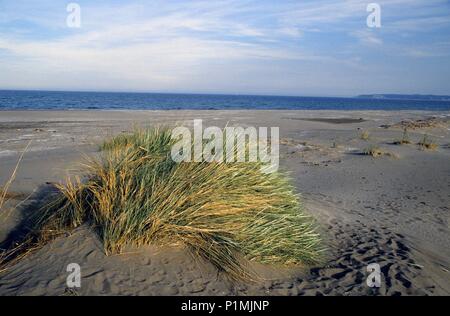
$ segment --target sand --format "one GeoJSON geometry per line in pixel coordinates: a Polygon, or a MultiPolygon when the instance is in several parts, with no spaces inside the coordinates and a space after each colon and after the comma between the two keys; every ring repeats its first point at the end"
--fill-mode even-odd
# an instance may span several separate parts
{"type": "Polygon", "coordinates": [[[239,284],[228,281],[206,262],[195,260],[184,249],[148,247],[130,250],[122,255],[105,257],[100,242],[88,227],[81,227],[68,236],[61,237],[0,274],[0,295],[446,295],[450,294],[450,136],[450,112],[397,111],[163,111],[2,111],[0,115],[0,184],[7,181],[21,151],[32,140],[11,190],[13,199],[0,215],[0,241],[3,245],[14,240],[23,229],[29,212],[35,212],[51,192],[51,183],[63,181],[69,170],[76,173],[83,155],[97,155],[99,143],[106,137],[132,130],[133,126],[153,126],[157,124],[192,123],[192,119],[203,118],[204,125],[279,126],[281,141],[281,168],[289,172],[297,189],[301,192],[308,213],[316,218],[328,248],[326,262],[316,267],[291,268],[256,266],[264,279],[255,283],[239,284]],[[411,145],[392,145],[402,137],[402,122],[422,120],[436,116],[439,124],[421,126],[410,131],[411,145]],[[81,288],[69,291],[66,285],[68,263],[79,263],[82,275],[81,288]],[[379,289],[367,287],[367,266],[371,263],[379,263],[382,274],[382,285],[379,289]],[[376,158],[361,155],[362,149],[374,143],[393,155],[376,158]],[[416,144],[426,132],[440,145],[436,151],[420,150],[416,144]],[[369,141],[359,138],[363,131],[369,131],[369,141]],[[22,201],[25,197],[29,198],[12,211],[8,208],[22,201]]]}

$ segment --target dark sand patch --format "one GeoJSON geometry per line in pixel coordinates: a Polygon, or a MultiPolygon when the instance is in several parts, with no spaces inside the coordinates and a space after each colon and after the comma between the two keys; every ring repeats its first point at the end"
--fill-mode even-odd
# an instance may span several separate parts
{"type": "MultiPolygon", "coordinates": [[[[54,127],[57,125],[68,125],[72,126],[75,124],[81,125],[86,123],[86,121],[72,121],[69,120],[65,121],[45,121],[23,122],[4,122],[0,123],[0,130],[14,130],[31,129],[35,132],[42,132],[47,131],[44,129],[50,127],[54,127]]],[[[99,124],[101,121],[92,121],[92,124],[99,124]]]]}

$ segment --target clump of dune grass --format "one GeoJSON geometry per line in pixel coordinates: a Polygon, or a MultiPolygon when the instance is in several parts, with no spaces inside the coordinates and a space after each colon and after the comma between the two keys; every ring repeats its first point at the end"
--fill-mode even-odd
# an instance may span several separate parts
{"type": "Polygon", "coordinates": [[[375,145],[370,145],[364,149],[362,153],[365,155],[368,155],[374,157],[379,157],[383,155],[384,153],[384,152],[379,146],[375,145]]]}
{"type": "Polygon", "coordinates": [[[409,134],[407,128],[404,128],[403,133],[402,139],[394,141],[394,144],[397,145],[404,145],[411,144],[410,137],[409,139],[409,134]]]}
{"type": "Polygon", "coordinates": [[[438,148],[438,144],[433,141],[428,135],[429,134],[425,134],[422,139],[418,144],[420,149],[423,150],[429,150],[433,151],[437,149],[438,148]]]}
{"type": "Polygon", "coordinates": [[[248,264],[248,260],[262,263],[307,265],[317,263],[321,256],[320,239],[313,221],[304,211],[300,200],[286,176],[281,173],[263,174],[260,162],[239,163],[173,162],[170,152],[173,142],[170,131],[163,129],[138,130],[132,134],[118,136],[103,144],[103,153],[100,159],[86,162],[86,179],[77,177],[63,185],[57,185],[61,195],[39,213],[35,220],[35,227],[30,246],[42,243],[63,232],[87,223],[93,227],[101,240],[106,254],[117,254],[122,252],[126,246],[157,245],[183,245],[200,257],[204,258],[233,279],[247,279],[255,277],[248,264]]]}
{"type": "Polygon", "coordinates": [[[365,155],[371,156],[374,158],[382,157],[383,156],[387,156],[395,158],[399,158],[398,155],[395,154],[389,151],[387,151],[381,148],[377,145],[372,145],[374,144],[370,145],[364,149],[363,148],[362,154],[365,155]]]}
{"type": "Polygon", "coordinates": [[[370,135],[369,131],[366,130],[364,131],[360,134],[360,139],[367,141],[370,139],[370,135]]]}

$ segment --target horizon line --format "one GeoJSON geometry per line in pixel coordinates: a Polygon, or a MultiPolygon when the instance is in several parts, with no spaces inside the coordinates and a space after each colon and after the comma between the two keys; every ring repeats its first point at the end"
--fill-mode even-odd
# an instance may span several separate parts
{"type": "Polygon", "coordinates": [[[127,90],[129,91],[121,90],[116,91],[106,90],[75,90],[52,89],[22,89],[0,88],[0,91],[10,91],[33,92],[61,92],[84,93],[95,93],[140,94],[161,94],[184,95],[194,95],[217,96],[238,96],[261,97],[280,97],[293,98],[300,97],[323,98],[356,98],[362,96],[380,96],[384,95],[403,96],[423,96],[444,97],[448,97],[450,95],[446,94],[415,93],[363,93],[355,95],[292,95],[288,94],[284,95],[270,94],[236,93],[206,92],[180,92],[146,91],[135,91],[127,90]]]}

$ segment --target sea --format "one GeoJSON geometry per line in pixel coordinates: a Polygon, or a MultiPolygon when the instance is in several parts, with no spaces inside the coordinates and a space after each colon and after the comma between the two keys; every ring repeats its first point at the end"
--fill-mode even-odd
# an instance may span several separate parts
{"type": "Polygon", "coordinates": [[[31,91],[0,90],[0,110],[142,110],[176,110],[180,109],[195,110],[236,110],[240,109],[263,110],[273,109],[294,110],[389,110],[393,111],[405,110],[450,111],[450,101],[436,100],[407,100],[399,99],[348,97],[318,97],[235,95],[201,94],[140,93],[96,92],[31,91]]]}

